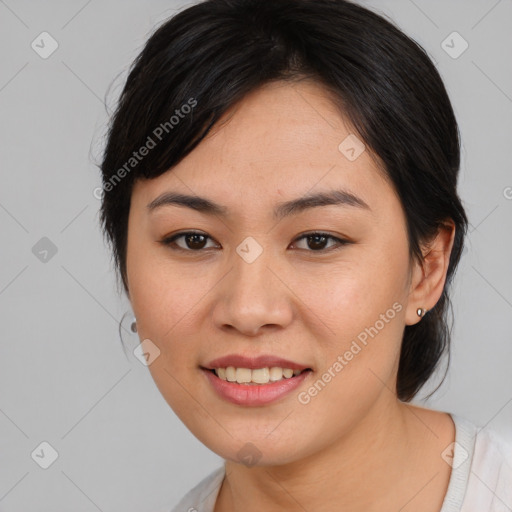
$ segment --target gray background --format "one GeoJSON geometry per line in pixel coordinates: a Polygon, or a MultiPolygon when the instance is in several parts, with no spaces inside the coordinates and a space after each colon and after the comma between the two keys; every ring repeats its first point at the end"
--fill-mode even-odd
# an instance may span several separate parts
{"type": "MultiPolygon", "coordinates": [[[[130,353],[139,341],[134,335],[125,335],[129,358],[124,356],[118,336],[118,322],[130,303],[117,295],[111,259],[102,239],[98,221],[99,202],[92,192],[102,183],[94,161],[99,162],[108,115],[103,100],[113,80],[106,104],[112,110],[129,66],[156,25],[188,3],[173,1],[52,1],[0,0],[0,227],[2,234],[0,276],[1,355],[0,360],[0,511],[156,511],[169,509],[185,492],[222,462],[184,427],[160,395],[147,369],[130,353]],[[45,440],[58,452],[58,459],[47,469],[42,469],[30,455],[45,440]],[[45,60],[30,46],[43,30],[49,32],[60,46],[45,60]],[[58,251],[41,262],[32,250],[42,237],[47,237],[58,251]]],[[[463,148],[460,190],[471,224],[468,246],[460,266],[453,293],[455,324],[451,371],[444,385],[426,406],[453,412],[510,437],[512,430],[512,270],[512,177],[510,159],[512,114],[512,2],[508,0],[435,1],[387,0],[363,3],[388,16],[428,50],[446,82],[461,128],[463,148]],[[457,58],[450,57],[440,44],[455,30],[469,43],[469,48],[457,58]]],[[[461,49],[461,40],[447,41],[453,52],[461,49]]]]}

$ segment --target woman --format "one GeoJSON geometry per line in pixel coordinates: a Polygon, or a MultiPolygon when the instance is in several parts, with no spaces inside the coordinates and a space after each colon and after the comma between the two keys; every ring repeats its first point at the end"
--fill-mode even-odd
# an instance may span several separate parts
{"type": "Polygon", "coordinates": [[[450,413],[417,407],[409,403],[433,373],[449,346],[450,334],[446,319],[448,290],[462,251],[468,221],[456,189],[460,154],[457,122],[440,76],[423,50],[388,21],[364,8],[343,0],[207,0],[178,13],[152,35],[131,69],[111,125],[102,166],[104,192],[101,212],[104,231],[110,241],[124,291],[130,299],[144,356],[158,388],[176,414],[199,440],[225,460],[225,465],[201,481],[173,510],[213,512],[265,510],[351,511],[392,510],[423,512],[505,510],[512,505],[512,448],[494,434],[450,413]]]}

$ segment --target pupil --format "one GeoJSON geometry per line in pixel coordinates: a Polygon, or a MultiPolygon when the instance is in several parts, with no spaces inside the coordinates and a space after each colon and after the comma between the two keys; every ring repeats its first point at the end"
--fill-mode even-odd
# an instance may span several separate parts
{"type": "MultiPolygon", "coordinates": [[[[322,235],[310,235],[309,237],[310,241],[312,239],[314,240],[313,245],[318,244],[316,248],[322,248],[325,244],[326,237],[322,235]],[[323,241],[319,243],[319,239],[323,241]]],[[[310,248],[315,249],[315,247],[311,247],[311,245],[310,244],[310,248]]]]}
{"type": "Polygon", "coordinates": [[[187,245],[191,248],[201,249],[204,244],[204,240],[205,236],[200,234],[192,234],[187,237],[187,245]],[[199,237],[203,239],[200,243],[199,241],[199,246],[196,245],[198,244],[194,244],[194,239],[200,238],[199,237]]]}

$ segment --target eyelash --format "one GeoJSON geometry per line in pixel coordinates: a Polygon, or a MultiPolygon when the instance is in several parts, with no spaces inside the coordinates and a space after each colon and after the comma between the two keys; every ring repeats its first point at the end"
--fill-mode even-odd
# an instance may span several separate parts
{"type": "MultiPolygon", "coordinates": [[[[163,239],[160,243],[172,250],[193,253],[198,253],[203,252],[208,249],[185,249],[175,245],[175,240],[190,235],[201,235],[212,241],[214,239],[202,232],[188,231],[184,231],[163,239]]],[[[350,241],[334,236],[324,232],[309,232],[298,237],[292,242],[295,243],[299,241],[310,237],[317,236],[324,237],[335,241],[339,244],[338,247],[314,250],[302,249],[313,253],[325,253],[338,250],[351,243],[350,241]]]]}

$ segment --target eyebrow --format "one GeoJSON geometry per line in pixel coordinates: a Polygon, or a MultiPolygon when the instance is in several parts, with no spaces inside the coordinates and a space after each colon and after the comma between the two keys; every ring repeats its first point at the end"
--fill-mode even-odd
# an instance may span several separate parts
{"type": "MultiPolygon", "coordinates": [[[[372,210],[365,201],[352,193],[345,190],[332,190],[330,191],[307,195],[303,197],[277,204],[273,213],[275,219],[281,219],[288,216],[302,212],[310,208],[334,205],[345,206],[350,206],[370,211],[372,210]]],[[[173,205],[187,207],[205,214],[216,215],[227,217],[229,211],[226,207],[218,204],[206,198],[174,192],[165,192],[149,203],[147,207],[150,212],[167,205],[173,205]]]]}

